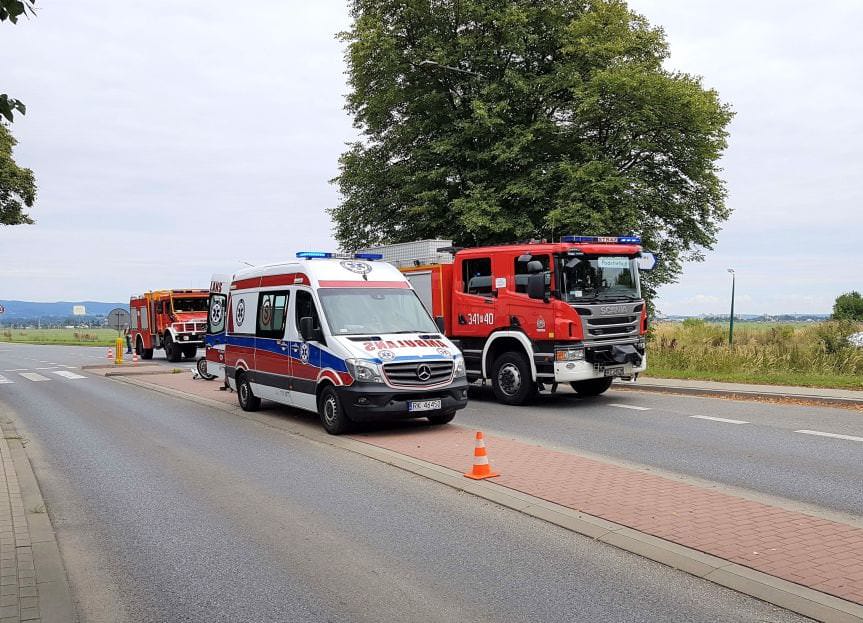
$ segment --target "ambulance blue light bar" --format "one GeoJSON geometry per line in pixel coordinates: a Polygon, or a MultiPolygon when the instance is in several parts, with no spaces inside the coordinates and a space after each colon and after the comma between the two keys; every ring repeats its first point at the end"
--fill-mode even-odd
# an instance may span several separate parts
{"type": "Polygon", "coordinates": [[[383,260],[383,254],[373,253],[357,253],[352,256],[356,259],[372,261],[379,260],[383,260]]]}
{"type": "Polygon", "coordinates": [[[560,241],[566,243],[600,243],[623,244],[640,244],[641,240],[640,236],[633,235],[623,236],[578,236],[568,235],[561,237],[560,241]]]}
{"type": "Polygon", "coordinates": [[[357,253],[352,255],[346,254],[340,254],[331,252],[313,251],[302,251],[296,253],[296,257],[300,259],[328,259],[333,258],[366,260],[368,261],[383,260],[383,254],[371,253],[357,253]]]}
{"type": "Polygon", "coordinates": [[[331,258],[335,255],[329,252],[313,251],[302,251],[296,253],[296,257],[300,259],[327,258],[331,258]]]}

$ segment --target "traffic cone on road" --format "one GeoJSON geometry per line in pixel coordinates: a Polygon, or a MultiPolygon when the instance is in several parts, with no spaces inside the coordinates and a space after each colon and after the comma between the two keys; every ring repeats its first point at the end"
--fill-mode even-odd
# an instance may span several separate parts
{"type": "Polygon", "coordinates": [[[137,352],[134,352],[133,355],[132,360],[135,365],[137,364],[139,359],[138,356],[137,352]]]}
{"type": "Polygon", "coordinates": [[[114,356],[113,348],[109,347],[107,349],[106,358],[109,360],[113,360],[114,356]]]}
{"type": "Polygon", "coordinates": [[[492,471],[489,462],[482,432],[478,431],[475,438],[474,461],[471,473],[470,472],[463,475],[472,479],[485,479],[501,475],[492,471]]]}

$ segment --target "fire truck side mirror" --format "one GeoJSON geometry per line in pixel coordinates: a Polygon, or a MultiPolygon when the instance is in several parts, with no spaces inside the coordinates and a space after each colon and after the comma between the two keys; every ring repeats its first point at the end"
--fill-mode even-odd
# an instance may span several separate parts
{"type": "Polygon", "coordinates": [[[539,273],[529,274],[527,282],[527,294],[530,299],[545,300],[547,299],[545,273],[541,272],[539,273]]]}

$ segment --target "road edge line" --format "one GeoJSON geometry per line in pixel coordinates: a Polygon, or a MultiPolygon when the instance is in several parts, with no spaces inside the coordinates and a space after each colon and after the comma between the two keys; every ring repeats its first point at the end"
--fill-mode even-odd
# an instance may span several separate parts
{"type": "Polygon", "coordinates": [[[9,418],[8,422],[0,420],[0,428],[8,445],[17,476],[29,532],[36,575],[36,583],[40,620],[44,623],[67,623],[78,620],[76,611],[74,607],[67,572],[60,551],[53,525],[32,465],[14,421],[18,417],[9,412],[4,412],[9,418]],[[41,512],[33,512],[39,508],[45,509],[41,512]]]}
{"type": "Polygon", "coordinates": [[[801,403],[806,405],[853,408],[863,406],[863,399],[818,396],[809,394],[798,394],[762,392],[757,391],[696,388],[680,386],[664,386],[640,384],[626,384],[613,385],[611,389],[627,392],[639,392],[725,399],[744,401],[768,401],[801,403]]]}
{"type": "Polygon", "coordinates": [[[816,620],[840,623],[863,623],[863,605],[839,598],[637,530],[488,481],[467,480],[459,472],[356,439],[330,435],[309,424],[294,422],[292,427],[281,426],[259,414],[244,412],[239,407],[128,377],[110,377],[114,380],[217,409],[322,444],[352,452],[403,470],[499,505],[651,560],[816,620]]]}

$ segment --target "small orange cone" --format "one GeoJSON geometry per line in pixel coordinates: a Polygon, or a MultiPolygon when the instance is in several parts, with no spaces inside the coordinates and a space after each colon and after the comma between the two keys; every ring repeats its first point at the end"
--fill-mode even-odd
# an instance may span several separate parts
{"type": "Polygon", "coordinates": [[[113,360],[114,356],[113,349],[109,347],[107,350],[106,357],[109,360],[113,360]]]}
{"type": "Polygon", "coordinates": [[[133,364],[137,364],[139,359],[138,356],[137,352],[134,352],[132,358],[133,364]]]}
{"type": "Polygon", "coordinates": [[[484,479],[499,476],[500,474],[492,471],[489,462],[482,432],[478,431],[475,438],[474,461],[471,472],[463,475],[472,479],[484,479]]]}

